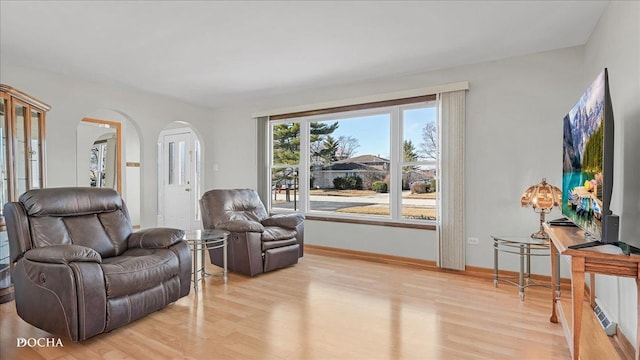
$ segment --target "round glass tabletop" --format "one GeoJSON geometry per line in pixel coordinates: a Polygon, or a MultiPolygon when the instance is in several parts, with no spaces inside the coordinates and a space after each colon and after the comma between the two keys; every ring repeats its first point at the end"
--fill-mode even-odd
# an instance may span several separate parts
{"type": "Polygon", "coordinates": [[[536,245],[545,246],[549,246],[549,239],[539,239],[533,238],[529,236],[515,236],[505,235],[507,236],[501,235],[491,235],[494,241],[498,241],[506,243],[536,245]]]}

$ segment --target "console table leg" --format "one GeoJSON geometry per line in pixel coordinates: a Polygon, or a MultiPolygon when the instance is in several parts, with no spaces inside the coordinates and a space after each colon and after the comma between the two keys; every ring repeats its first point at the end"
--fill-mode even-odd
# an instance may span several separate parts
{"type": "Polygon", "coordinates": [[[596,296],[595,295],[595,288],[596,286],[595,273],[589,273],[590,281],[590,289],[589,296],[590,294],[589,303],[591,308],[594,309],[596,305],[595,300],[596,296]]]}
{"type": "Polygon", "coordinates": [[[573,314],[572,319],[573,324],[572,327],[572,342],[573,350],[572,354],[574,360],[578,360],[579,358],[582,317],[584,297],[585,271],[585,258],[581,257],[574,257],[572,259],[572,300],[573,304],[572,309],[573,314]]]}
{"type": "MultiPolygon", "coordinates": [[[[638,301],[637,302],[637,316],[636,343],[637,348],[636,349],[635,358],[636,360],[640,360],[640,300],[638,301]]],[[[636,279],[637,299],[640,299],[640,262],[638,265],[638,276],[636,279]]]]}
{"type": "Polygon", "coordinates": [[[555,244],[550,240],[550,262],[551,260],[552,286],[551,296],[552,304],[552,313],[550,318],[550,322],[557,323],[556,299],[560,297],[559,290],[560,286],[559,281],[559,264],[558,260],[559,256],[555,244]]]}
{"type": "Polygon", "coordinates": [[[556,286],[555,292],[556,290],[556,298],[560,298],[561,294],[561,289],[560,268],[560,256],[558,252],[556,250],[555,264],[556,272],[555,276],[556,286]]]}

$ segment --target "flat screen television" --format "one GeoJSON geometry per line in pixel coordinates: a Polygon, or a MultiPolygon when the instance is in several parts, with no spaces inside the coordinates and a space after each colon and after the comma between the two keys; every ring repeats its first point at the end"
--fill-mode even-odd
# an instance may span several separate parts
{"type": "Polygon", "coordinates": [[[572,223],[583,229],[589,241],[572,247],[579,248],[604,244],[613,244],[619,246],[628,253],[630,248],[625,244],[618,241],[619,218],[610,211],[610,206],[613,187],[614,123],[613,111],[609,89],[607,68],[605,68],[585,91],[578,101],[564,117],[563,122],[563,163],[562,186],[562,214],[572,223]]]}

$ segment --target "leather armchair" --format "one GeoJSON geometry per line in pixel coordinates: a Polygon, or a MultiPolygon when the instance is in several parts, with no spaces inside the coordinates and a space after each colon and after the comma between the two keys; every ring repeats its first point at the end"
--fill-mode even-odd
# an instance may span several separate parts
{"type": "MultiPolygon", "coordinates": [[[[281,214],[270,217],[255,190],[245,189],[218,189],[208,191],[203,195],[200,201],[204,229],[215,229],[226,230],[230,232],[228,239],[228,267],[230,271],[252,276],[265,272],[296,264],[299,258],[303,256],[304,234],[304,214],[281,214]]],[[[221,266],[223,261],[221,249],[211,249],[210,254],[211,262],[216,265],[221,266]]]]}
{"type": "Polygon", "coordinates": [[[191,255],[182,230],[165,228],[146,229],[133,233],[126,205],[117,192],[111,189],[91,188],[48,188],[28,191],[19,197],[19,201],[5,204],[4,210],[10,246],[10,259],[14,263],[13,278],[17,313],[25,321],[43,330],[59,336],[67,336],[74,341],[82,341],[98,334],[116,329],[157,310],[190,293],[191,255]]]}

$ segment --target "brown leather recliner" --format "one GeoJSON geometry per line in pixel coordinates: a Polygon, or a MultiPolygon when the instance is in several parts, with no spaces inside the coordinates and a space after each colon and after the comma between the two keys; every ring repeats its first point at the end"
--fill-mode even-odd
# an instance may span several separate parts
{"type": "Polygon", "coordinates": [[[74,341],[81,341],[101,333],[113,330],[160,309],[188,294],[190,290],[191,254],[182,229],[154,228],[133,232],[126,206],[118,193],[112,189],[90,188],[48,188],[28,191],[19,197],[19,201],[6,204],[4,210],[10,245],[11,260],[14,265],[13,276],[16,309],[19,316],[30,324],[58,336],[67,336],[74,341]]]}
{"type": "MultiPolygon", "coordinates": [[[[228,240],[228,267],[230,271],[252,276],[298,263],[298,258],[303,256],[304,234],[304,214],[282,214],[269,216],[257,193],[253,190],[247,189],[218,189],[207,191],[202,197],[200,201],[204,229],[213,229],[226,230],[230,232],[228,240]]],[[[222,249],[209,249],[211,263],[221,267],[223,263],[222,249]]]]}

